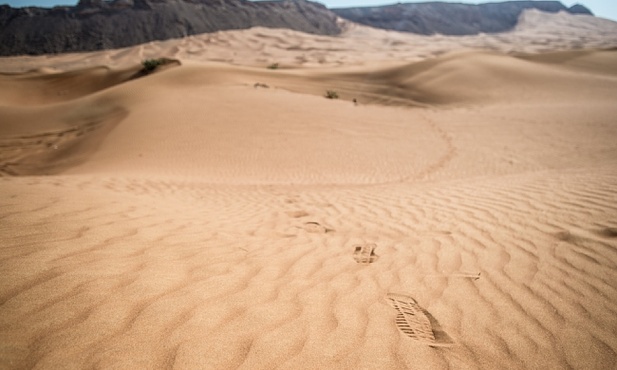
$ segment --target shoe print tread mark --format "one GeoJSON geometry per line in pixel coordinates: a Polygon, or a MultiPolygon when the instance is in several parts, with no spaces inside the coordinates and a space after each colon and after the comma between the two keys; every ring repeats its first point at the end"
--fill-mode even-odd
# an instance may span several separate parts
{"type": "Polygon", "coordinates": [[[434,319],[430,313],[420,306],[414,298],[401,294],[389,293],[386,298],[389,304],[398,311],[395,321],[399,330],[409,337],[420,343],[426,344],[432,347],[440,347],[452,345],[453,341],[441,328],[436,319],[434,319]]]}
{"type": "Polygon", "coordinates": [[[375,262],[379,257],[379,256],[375,254],[376,244],[372,243],[361,245],[354,245],[354,251],[353,256],[354,260],[358,263],[367,264],[375,262]]]}

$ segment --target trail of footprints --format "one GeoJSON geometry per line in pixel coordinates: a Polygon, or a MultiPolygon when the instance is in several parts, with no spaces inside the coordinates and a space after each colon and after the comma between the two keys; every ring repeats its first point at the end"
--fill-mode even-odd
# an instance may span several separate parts
{"type": "MultiPolygon", "coordinates": [[[[389,304],[398,311],[395,322],[399,330],[412,339],[419,343],[428,345],[432,347],[440,347],[452,345],[452,340],[439,326],[437,322],[428,312],[418,305],[414,298],[402,294],[388,293],[386,298],[389,304]]],[[[374,243],[354,244],[353,259],[359,264],[367,265],[377,261],[379,257],[375,252],[377,245],[374,243]]],[[[305,232],[323,234],[335,231],[313,221],[307,221],[301,227],[305,232]]],[[[310,215],[308,212],[295,210],[286,213],[292,218],[302,218],[310,215]]]]}
{"type": "MultiPolygon", "coordinates": [[[[399,331],[418,344],[436,348],[450,347],[455,344],[454,340],[444,331],[437,320],[410,295],[406,293],[398,293],[390,292],[384,297],[386,301],[396,312],[395,323],[399,331]]],[[[553,235],[559,242],[583,247],[587,244],[607,243],[613,239],[617,238],[617,227],[609,224],[601,224],[590,230],[564,230],[556,232],[553,235]]],[[[376,254],[377,244],[373,243],[362,243],[352,245],[352,257],[357,264],[368,266],[378,261],[380,257],[376,254]]],[[[476,281],[482,278],[481,273],[472,271],[460,271],[456,272],[426,275],[426,277],[464,279],[476,281]]],[[[324,226],[317,222],[309,221],[297,226],[307,232],[324,234],[335,231],[324,226]]],[[[312,214],[305,211],[296,209],[287,213],[289,217],[296,219],[307,218],[312,214]]]]}
{"type": "MultiPolygon", "coordinates": [[[[412,339],[421,344],[425,344],[434,347],[443,347],[452,345],[453,341],[446,332],[442,330],[436,319],[433,318],[431,314],[419,305],[415,299],[404,294],[392,293],[388,293],[385,298],[391,306],[398,311],[395,321],[396,325],[400,331],[412,339]]],[[[354,245],[353,259],[359,264],[369,264],[377,261],[379,257],[375,252],[377,245],[374,243],[367,243],[354,245]]],[[[480,274],[466,274],[454,274],[471,278],[475,280],[479,279],[480,274]]]]}
{"type": "MultiPolygon", "coordinates": [[[[447,333],[442,329],[437,321],[430,313],[420,306],[416,300],[412,297],[404,294],[392,293],[388,293],[385,298],[391,306],[398,311],[395,321],[395,323],[399,330],[407,336],[417,342],[432,347],[446,347],[450,346],[454,343],[447,333]]],[[[368,265],[377,261],[379,257],[375,252],[377,246],[375,243],[353,244],[353,259],[359,264],[368,265]]],[[[313,221],[308,221],[301,226],[306,232],[323,234],[335,231],[313,221]]],[[[292,218],[302,218],[310,215],[308,212],[295,210],[286,213],[292,218]]],[[[480,278],[480,273],[459,273],[452,276],[469,278],[475,280],[480,278]]]]}
{"type": "MultiPolygon", "coordinates": [[[[396,325],[400,331],[418,343],[428,345],[432,347],[439,347],[450,346],[453,342],[446,332],[442,330],[437,321],[430,313],[420,306],[414,298],[403,294],[393,293],[388,293],[385,298],[391,306],[398,311],[395,321],[396,325]]],[[[379,257],[375,252],[377,245],[373,243],[362,244],[354,245],[353,259],[360,264],[369,264],[377,261],[379,257]]],[[[469,277],[475,280],[479,279],[479,274],[468,275],[466,273],[464,277],[469,277]]]]}

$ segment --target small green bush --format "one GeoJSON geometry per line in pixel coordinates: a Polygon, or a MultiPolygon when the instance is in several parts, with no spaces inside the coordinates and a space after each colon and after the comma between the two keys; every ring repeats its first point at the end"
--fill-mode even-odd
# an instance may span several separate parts
{"type": "Polygon", "coordinates": [[[142,62],[144,72],[149,73],[153,71],[159,66],[165,64],[166,64],[166,60],[163,58],[159,58],[157,59],[147,59],[142,62]]]}
{"type": "Polygon", "coordinates": [[[327,90],[325,96],[326,98],[331,99],[338,99],[339,97],[336,91],[331,90],[327,90]]]}
{"type": "Polygon", "coordinates": [[[279,63],[274,63],[270,65],[266,68],[270,69],[275,70],[279,68],[279,63]]]}

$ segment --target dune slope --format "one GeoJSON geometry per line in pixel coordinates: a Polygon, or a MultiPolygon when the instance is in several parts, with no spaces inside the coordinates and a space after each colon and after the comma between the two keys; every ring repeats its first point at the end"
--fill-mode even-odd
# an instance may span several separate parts
{"type": "MultiPolygon", "coordinates": [[[[219,62],[192,59],[140,79],[124,78],[140,68],[133,62],[142,48],[98,54],[57,56],[48,64],[31,59],[35,72],[2,75],[0,89],[0,349],[0,368],[75,368],[348,369],[545,368],[609,369],[617,366],[617,206],[617,126],[613,123],[617,113],[617,51],[605,50],[505,54],[492,51],[466,51],[410,60],[386,59],[372,63],[325,63],[322,69],[283,64],[279,69],[219,62]],[[111,61],[106,67],[71,68],[87,61],[111,61]],[[338,91],[340,99],[325,99],[326,90],[338,91]]],[[[310,42],[335,47],[340,40],[314,39],[310,42]]],[[[177,44],[179,54],[188,53],[186,39],[177,44]]],[[[19,61],[5,60],[5,71],[13,69],[19,61]]],[[[271,51],[280,46],[279,41],[270,41],[271,51]]],[[[338,53],[324,52],[327,61],[338,53]]],[[[233,39],[237,32],[218,36],[233,39]]]]}

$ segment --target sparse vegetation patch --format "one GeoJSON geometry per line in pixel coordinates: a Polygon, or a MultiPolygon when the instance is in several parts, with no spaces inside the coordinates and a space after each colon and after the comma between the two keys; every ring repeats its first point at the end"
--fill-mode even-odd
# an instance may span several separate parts
{"type": "Polygon", "coordinates": [[[143,67],[143,71],[146,73],[150,73],[154,71],[156,68],[169,62],[166,58],[158,58],[156,59],[147,59],[142,62],[143,67]]]}
{"type": "Polygon", "coordinates": [[[327,90],[325,96],[326,98],[331,99],[338,99],[339,97],[337,92],[332,90],[327,90]]]}

